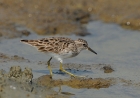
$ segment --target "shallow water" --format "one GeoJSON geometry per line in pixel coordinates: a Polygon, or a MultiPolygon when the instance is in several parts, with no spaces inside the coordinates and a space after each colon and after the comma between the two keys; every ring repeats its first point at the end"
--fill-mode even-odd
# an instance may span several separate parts
{"type": "MultiPolygon", "coordinates": [[[[90,64],[88,65],[95,64],[109,64],[114,68],[115,72],[108,74],[104,74],[102,71],[94,69],[92,71],[88,72],[77,72],[74,74],[83,75],[88,75],[89,77],[96,78],[108,78],[106,77],[122,78],[127,80],[131,80],[137,83],[140,82],[140,71],[139,73],[140,66],[140,62],[139,58],[140,52],[140,43],[139,45],[140,40],[139,35],[140,37],[140,32],[136,31],[126,30],[115,24],[109,24],[103,23],[99,21],[95,21],[90,23],[87,25],[88,30],[93,34],[82,38],[88,41],[90,47],[98,53],[98,55],[96,55],[86,50],[81,52],[77,57],[72,58],[64,60],[64,63],[71,63],[90,64]]],[[[36,51],[36,49],[20,42],[21,39],[36,39],[43,38],[44,36],[39,36],[34,33],[27,37],[6,40],[2,40],[0,44],[0,52],[7,54],[13,55],[17,55],[28,59],[34,62],[36,63],[26,63],[17,62],[3,63],[1,67],[2,68],[6,70],[8,70],[10,65],[11,66],[15,65],[19,65],[23,68],[27,66],[33,69],[34,78],[36,78],[42,75],[47,74],[50,72],[46,69],[46,65],[37,66],[36,62],[39,61],[46,61],[50,58],[47,55],[36,51]]],[[[98,90],[96,89],[76,89],[65,86],[62,86],[62,91],[66,91],[75,94],[72,98],[94,98],[92,97],[101,98],[116,98],[120,97],[127,98],[139,98],[140,96],[139,92],[140,88],[129,86],[124,86],[121,84],[117,84],[108,88],[103,88],[98,90]]],[[[53,78],[68,78],[66,74],[65,76],[55,74],[53,78]]],[[[75,39],[80,38],[72,34],[72,36],[65,36],[70,38],[75,39]]],[[[57,62],[54,58],[51,62],[57,62]]],[[[55,72],[58,69],[54,69],[55,72]]],[[[46,36],[45,37],[49,37],[50,36],[46,36]]]]}

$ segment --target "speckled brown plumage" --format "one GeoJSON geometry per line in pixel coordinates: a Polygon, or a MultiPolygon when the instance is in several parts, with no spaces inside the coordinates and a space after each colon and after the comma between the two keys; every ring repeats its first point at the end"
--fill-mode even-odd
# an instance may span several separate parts
{"type": "Polygon", "coordinates": [[[62,62],[63,60],[61,59],[65,58],[68,58],[76,56],[83,50],[87,49],[96,54],[98,54],[90,48],[89,49],[87,41],[79,38],[80,39],[75,40],[69,39],[71,38],[61,37],[52,37],[50,38],[45,38],[37,40],[21,40],[21,42],[23,42],[32,46],[36,47],[38,50],[39,51],[47,53],[49,53],[57,59],[62,62]]]}
{"type": "Polygon", "coordinates": [[[70,51],[70,50],[74,52],[77,52],[76,44],[75,44],[74,40],[69,39],[71,38],[57,37],[53,37],[49,38],[45,38],[37,40],[21,40],[21,42],[23,42],[35,47],[40,51],[43,52],[48,52],[59,53],[63,51],[64,49],[68,51],[70,51]]]}

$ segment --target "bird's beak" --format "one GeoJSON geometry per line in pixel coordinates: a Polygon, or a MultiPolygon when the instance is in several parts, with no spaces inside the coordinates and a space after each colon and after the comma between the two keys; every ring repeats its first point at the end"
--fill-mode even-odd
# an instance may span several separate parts
{"type": "Polygon", "coordinates": [[[97,56],[97,53],[89,47],[88,46],[88,50],[96,54],[97,56]]]}

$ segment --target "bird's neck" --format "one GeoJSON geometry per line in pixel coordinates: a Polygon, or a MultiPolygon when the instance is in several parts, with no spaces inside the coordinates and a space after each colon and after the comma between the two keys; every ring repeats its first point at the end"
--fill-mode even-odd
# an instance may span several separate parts
{"type": "Polygon", "coordinates": [[[81,43],[78,43],[76,40],[75,43],[77,48],[78,54],[84,49],[82,48],[81,47],[81,43]]]}

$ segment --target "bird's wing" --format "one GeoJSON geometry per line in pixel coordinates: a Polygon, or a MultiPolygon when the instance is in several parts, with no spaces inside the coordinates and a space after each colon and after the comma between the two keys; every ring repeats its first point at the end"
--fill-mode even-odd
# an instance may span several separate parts
{"type": "Polygon", "coordinates": [[[39,51],[44,52],[48,52],[59,53],[59,52],[64,50],[65,49],[71,49],[72,46],[72,48],[76,46],[75,45],[74,41],[68,38],[60,37],[53,37],[51,38],[45,38],[37,40],[21,40],[21,42],[28,44],[37,48],[39,51]]]}

